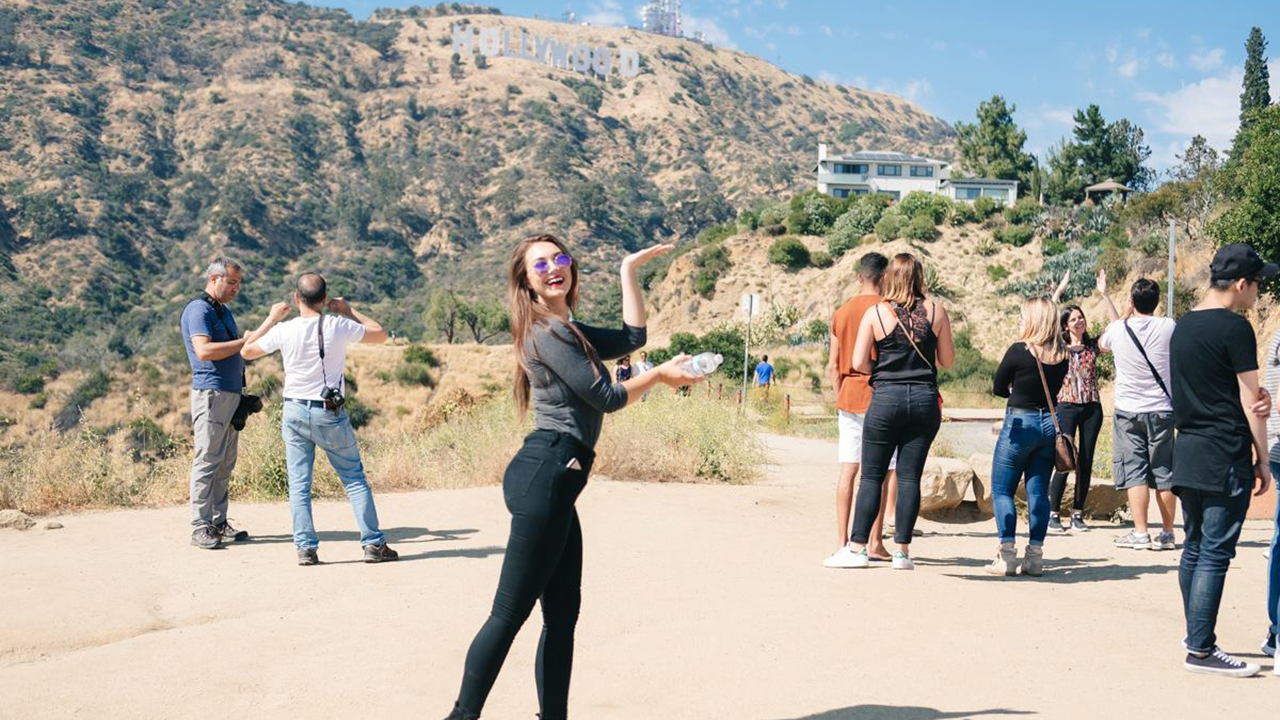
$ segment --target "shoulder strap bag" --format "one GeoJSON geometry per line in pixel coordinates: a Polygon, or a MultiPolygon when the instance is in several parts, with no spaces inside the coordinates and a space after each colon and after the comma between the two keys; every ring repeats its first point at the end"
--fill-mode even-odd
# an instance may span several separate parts
{"type": "Polygon", "coordinates": [[[1167,398],[1171,399],[1171,395],[1158,371],[1154,365],[1150,360],[1144,348],[1135,333],[1125,319],[1122,323],[1127,333],[1147,364],[1156,382],[1167,398]]]}
{"type": "Polygon", "coordinates": [[[1056,413],[1056,407],[1049,389],[1042,363],[1028,343],[1027,350],[1035,361],[1046,399],[1048,403],[1055,432],[1054,461],[1056,471],[1065,473],[1075,471],[1077,467],[1077,455],[1075,446],[1071,437],[1063,434],[1060,429],[1056,413]]]}

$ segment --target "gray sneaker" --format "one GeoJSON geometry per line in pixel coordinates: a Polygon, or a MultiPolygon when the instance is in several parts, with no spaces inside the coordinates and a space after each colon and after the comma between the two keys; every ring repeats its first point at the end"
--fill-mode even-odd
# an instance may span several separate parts
{"type": "Polygon", "coordinates": [[[311,566],[319,564],[318,551],[313,548],[308,549],[297,549],[298,565],[303,566],[311,566]]]}
{"type": "Polygon", "coordinates": [[[235,529],[229,522],[224,522],[215,528],[216,531],[224,542],[239,542],[248,540],[249,534],[247,531],[235,529]]]}
{"type": "Polygon", "coordinates": [[[1151,550],[1172,550],[1176,549],[1175,538],[1173,532],[1162,532],[1155,538],[1151,540],[1150,547],[1151,550]]]}
{"type": "Polygon", "coordinates": [[[368,545],[364,546],[363,562],[368,563],[378,563],[398,560],[398,553],[390,548],[386,543],[376,545],[368,545]]]}
{"type": "Polygon", "coordinates": [[[1125,547],[1133,549],[1149,549],[1151,546],[1151,539],[1149,534],[1144,534],[1134,531],[1128,533],[1115,538],[1114,544],[1119,547],[1125,547]]]}
{"type": "Polygon", "coordinates": [[[1087,532],[1090,528],[1083,520],[1082,515],[1078,514],[1072,514],[1070,521],[1070,527],[1073,532],[1087,532]]]}
{"type": "Polygon", "coordinates": [[[222,545],[222,539],[213,527],[205,526],[200,526],[193,531],[191,538],[191,544],[203,549],[219,549],[222,545]]]}

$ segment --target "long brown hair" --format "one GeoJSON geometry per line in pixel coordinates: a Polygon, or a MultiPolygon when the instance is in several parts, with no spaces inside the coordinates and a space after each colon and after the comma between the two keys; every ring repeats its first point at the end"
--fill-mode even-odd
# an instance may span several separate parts
{"type": "Polygon", "coordinates": [[[908,253],[898,253],[892,260],[881,281],[881,296],[887,301],[909,308],[913,307],[916,302],[924,298],[923,266],[916,257],[908,253]]]}
{"type": "MultiPolygon", "coordinates": [[[[508,300],[510,307],[510,325],[516,359],[516,367],[514,375],[514,396],[518,414],[522,416],[527,412],[531,392],[526,345],[534,330],[535,324],[549,325],[553,319],[558,319],[548,308],[539,301],[529,282],[525,258],[528,250],[532,245],[545,242],[553,244],[563,253],[572,257],[563,241],[552,235],[543,234],[527,238],[518,243],[512,252],[509,269],[508,300]]],[[[582,347],[598,373],[599,358],[591,344],[576,326],[568,322],[568,328],[573,337],[560,339],[566,342],[577,342],[582,347]]],[[[575,258],[570,266],[571,287],[565,299],[571,312],[575,309],[579,292],[579,269],[575,258]]]]}

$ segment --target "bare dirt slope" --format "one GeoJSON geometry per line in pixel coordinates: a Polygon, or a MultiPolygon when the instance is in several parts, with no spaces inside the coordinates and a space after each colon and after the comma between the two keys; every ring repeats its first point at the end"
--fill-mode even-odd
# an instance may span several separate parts
{"type": "MultiPolygon", "coordinates": [[[[769,437],[775,463],[765,483],[744,487],[597,483],[579,501],[587,542],[584,596],[571,705],[577,718],[612,719],[925,720],[1023,715],[1046,718],[1150,716],[1261,718],[1272,715],[1278,678],[1232,681],[1188,675],[1181,668],[1182,621],[1176,579],[1177,554],[1114,550],[1109,529],[1049,540],[1047,573],[1041,581],[992,579],[978,570],[992,546],[991,524],[924,524],[916,572],[824,570],[819,562],[830,549],[832,444],[819,441],[769,437]]],[[[255,541],[216,553],[185,547],[186,515],[182,507],[64,517],[65,530],[0,531],[5,582],[0,585],[0,675],[5,717],[252,718],[444,717],[456,692],[467,644],[487,613],[502,557],[507,521],[498,488],[380,496],[380,515],[404,561],[386,566],[362,566],[347,506],[333,502],[318,506],[324,566],[295,567],[284,503],[233,507],[235,520],[258,535],[255,541]]],[[[1222,645],[1233,652],[1252,653],[1265,626],[1262,545],[1269,530],[1250,524],[1228,580],[1219,628],[1222,645]]],[[[532,667],[539,623],[534,619],[518,638],[486,710],[485,718],[531,718],[536,709],[532,667]]]]}

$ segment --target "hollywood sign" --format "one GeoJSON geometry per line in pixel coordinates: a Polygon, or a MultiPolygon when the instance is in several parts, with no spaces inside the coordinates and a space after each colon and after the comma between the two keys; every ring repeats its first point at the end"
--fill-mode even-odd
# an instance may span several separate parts
{"type": "Polygon", "coordinates": [[[457,55],[471,55],[477,52],[487,57],[505,56],[533,61],[554,68],[584,73],[592,72],[605,77],[615,70],[623,77],[636,77],[640,72],[638,51],[626,47],[618,48],[616,62],[613,48],[605,46],[592,47],[586,43],[561,43],[551,38],[531,34],[519,28],[514,33],[506,28],[482,28],[477,32],[471,25],[453,25],[452,30],[452,50],[457,55]]]}

